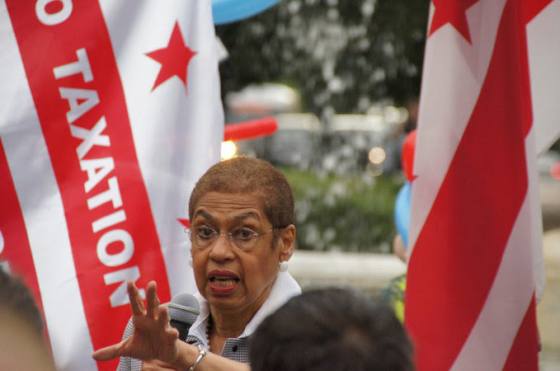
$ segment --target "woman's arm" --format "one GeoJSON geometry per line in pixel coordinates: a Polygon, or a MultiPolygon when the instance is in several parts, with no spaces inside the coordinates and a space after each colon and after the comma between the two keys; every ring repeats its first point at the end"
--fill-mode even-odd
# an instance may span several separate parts
{"type": "MultiPolygon", "coordinates": [[[[177,330],[171,327],[169,323],[169,315],[166,307],[161,305],[157,296],[155,281],[148,282],[146,293],[147,299],[147,305],[145,309],[144,304],[134,283],[129,282],[127,287],[132,311],[132,317],[135,329],[132,335],[118,343],[98,350],[93,353],[93,358],[100,361],[108,360],[123,356],[146,360],[152,360],[156,359],[166,363],[178,370],[188,370],[195,362],[199,354],[198,347],[179,341],[177,330]]],[[[250,371],[249,366],[208,352],[206,357],[196,366],[196,371],[250,371]]]]}

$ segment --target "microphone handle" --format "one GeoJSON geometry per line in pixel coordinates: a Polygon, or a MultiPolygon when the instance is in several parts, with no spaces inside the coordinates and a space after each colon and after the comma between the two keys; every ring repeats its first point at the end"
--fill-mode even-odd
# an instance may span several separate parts
{"type": "Polygon", "coordinates": [[[170,320],[170,325],[179,331],[179,339],[183,341],[185,341],[187,337],[189,329],[191,325],[187,323],[175,320],[171,319],[173,320],[170,320]]]}

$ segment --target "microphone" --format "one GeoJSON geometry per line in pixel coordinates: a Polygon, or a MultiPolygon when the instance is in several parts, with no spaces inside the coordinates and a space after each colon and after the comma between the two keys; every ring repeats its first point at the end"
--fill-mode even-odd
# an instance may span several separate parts
{"type": "Polygon", "coordinates": [[[196,320],[200,312],[198,300],[193,295],[186,293],[181,293],[172,298],[172,300],[168,306],[168,310],[170,318],[170,325],[179,331],[179,339],[184,341],[188,334],[189,329],[196,320]]]}

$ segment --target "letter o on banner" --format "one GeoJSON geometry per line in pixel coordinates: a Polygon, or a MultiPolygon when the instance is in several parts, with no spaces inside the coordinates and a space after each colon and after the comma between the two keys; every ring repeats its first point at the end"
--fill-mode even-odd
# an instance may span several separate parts
{"type": "Polygon", "coordinates": [[[36,14],[40,22],[46,25],[51,26],[59,24],[63,22],[68,19],[71,14],[73,9],[73,5],[72,0],[37,0],[35,7],[36,14]],[[50,13],[47,10],[47,6],[52,3],[59,3],[63,6],[57,11],[50,13]]]}
{"type": "Polygon", "coordinates": [[[127,263],[133,255],[134,251],[134,244],[130,234],[126,231],[121,229],[117,229],[106,232],[99,240],[97,246],[97,254],[99,259],[104,265],[112,267],[122,265],[127,263]],[[113,254],[108,251],[108,247],[115,243],[119,243],[123,246],[121,250],[113,254]]]}

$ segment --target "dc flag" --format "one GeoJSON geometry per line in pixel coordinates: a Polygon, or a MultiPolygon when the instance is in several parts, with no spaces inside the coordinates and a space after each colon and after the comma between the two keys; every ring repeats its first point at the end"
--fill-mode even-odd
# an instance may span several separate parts
{"type": "Polygon", "coordinates": [[[96,364],[91,355],[93,350],[119,341],[129,315],[126,281],[131,279],[141,288],[151,279],[157,280],[162,302],[178,292],[193,291],[195,287],[188,263],[189,247],[183,228],[177,220],[185,217],[188,197],[196,179],[212,164],[218,161],[223,129],[223,112],[220,99],[216,44],[209,1],[107,0],[0,0],[0,170],[0,259],[4,267],[23,276],[32,289],[44,315],[51,347],[57,367],[62,370],[114,370],[117,363],[96,364]]]}
{"type": "Polygon", "coordinates": [[[419,370],[538,370],[538,335],[536,325],[535,305],[542,289],[541,220],[535,155],[551,144],[560,132],[558,121],[560,114],[560,47],[560,1],[542,0],[432,0],[424,66],[413,182],[411,237],[412,252],[407,280],[405,321],[415,342],[419,370]]]}

